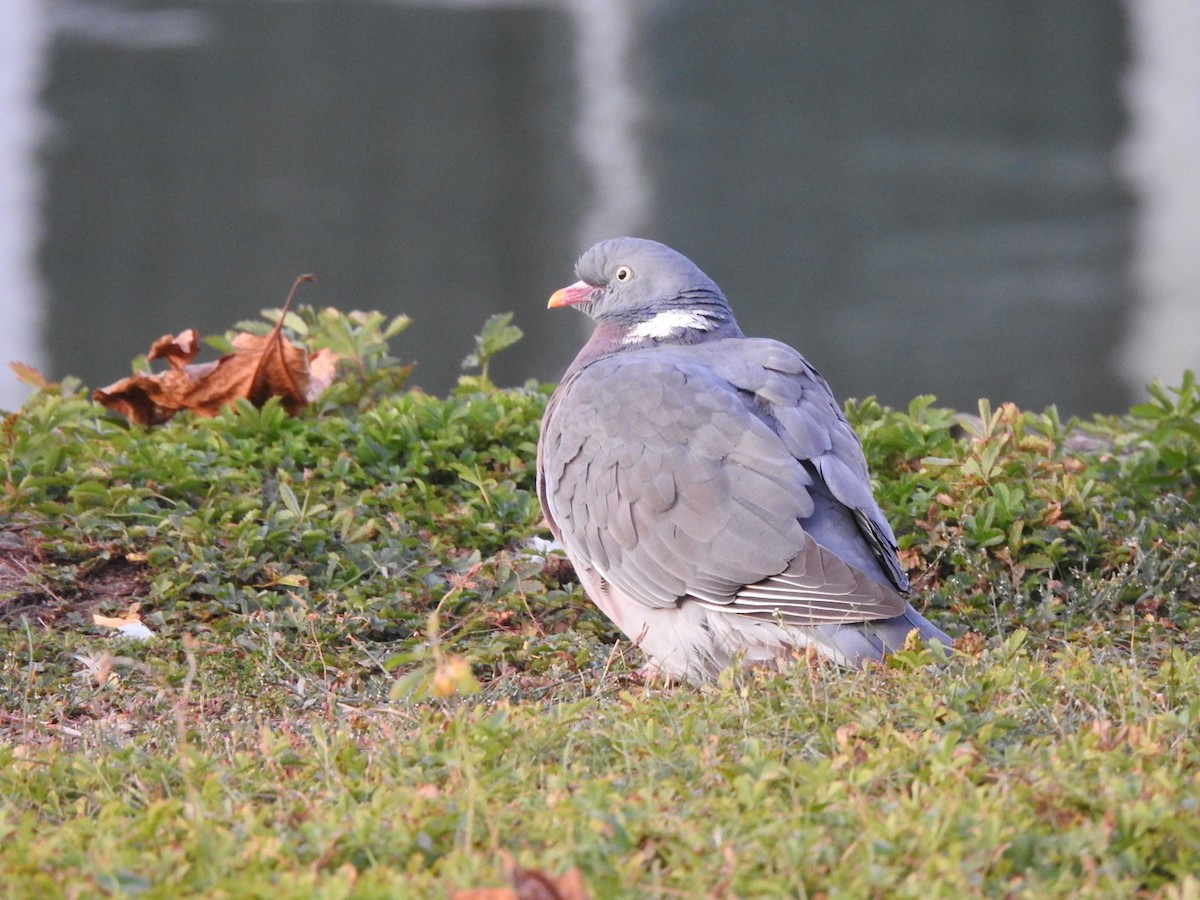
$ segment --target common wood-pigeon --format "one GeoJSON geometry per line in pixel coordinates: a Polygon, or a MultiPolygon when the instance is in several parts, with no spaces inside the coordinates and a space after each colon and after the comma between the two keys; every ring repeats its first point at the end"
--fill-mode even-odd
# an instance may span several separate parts
{"type": "Polygon", "coordinates": [[[842,666],[859,667],[903,646],[910,631],[949,647],[952,640],[907,603],[908,578],[898,558],[895,536],[873,496],[862,447],[823,378],[795,349],[775,340],[745,337],[720,289],[690,259],[655,241],[622,237],[601,242],[585,252],[576,266],[579,281],[552,294],[549,307],[575,306],[595,321],[594,333],[569,367],[545,410],[538,449],[538,491],[543,511],[591,599],[648,657],[652,667],[667,676],[696,683],[710,679],[737,659],[748,665],[782,660],[809,646],[842,666]]]}

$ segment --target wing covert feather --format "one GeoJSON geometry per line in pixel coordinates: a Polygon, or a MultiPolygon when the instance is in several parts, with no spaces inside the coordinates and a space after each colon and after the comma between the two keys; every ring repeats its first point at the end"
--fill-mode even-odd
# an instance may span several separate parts
{"type": "Polygon", "coordinates": [[[671,606],[687,595],[715,608],[764,617],[782,616],[797,623],[855,621],[895,615],[905,607],[903,597],[879,578],[883,575],[902,591],[905,585],[890,527],[874,503],[860,444],[820,376],[794,350],[773,341],[739,339],[685,347],[622,352],[600,359],[572,374],[551,400],[544,418],[539,492],[550,523],[572,558],[585,561],[627,596],[649,607],[671,606]],[[831,504],[844,508],[843,518],[822,526],[830,542],[863,545],[851,565],[838,558],[843,547],[823,548],[801,527],[831,504]],[[878,557],[877,577],[859,570],[858,562],[878,557]]]}

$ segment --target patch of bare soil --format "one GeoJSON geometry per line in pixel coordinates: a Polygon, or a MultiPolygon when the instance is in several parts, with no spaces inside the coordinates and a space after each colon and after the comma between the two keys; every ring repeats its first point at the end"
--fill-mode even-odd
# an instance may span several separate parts
{"type": "Polygon", "coordinates": [[[0,622],[7,622],[25,616],[47,627],[78,615],[88,616],[98,607],[110,600],[123,607],[144,594],[146,585],[145,568],[121,558],[105,560],[97,564],[73,563],[50,559],[44,551],[36,535],[20,529],[0,529],[0,622]]]}

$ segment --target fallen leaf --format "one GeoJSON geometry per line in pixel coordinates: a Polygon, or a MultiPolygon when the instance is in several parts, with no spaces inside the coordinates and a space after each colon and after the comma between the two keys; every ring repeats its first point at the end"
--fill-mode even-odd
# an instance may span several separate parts
{"type": "Polygon", "coordinates": [[[134,604],[124,616],[116,617],[108,617],[93,613],[93,621],[96,625],[116,629],[122,636],[139,640],[146,640],[154,637],[154,633],[142,622],[138,613],[139,604],[134,604]]]}
{"type": "Polygon", "coordinates": [[[477,692],[480,687],[472,672],[470,663],[464,658],[452,654],[438,660],[433,676],[432,692],[435,697],[446,698],[459,694],[469,694],[477,692]]]}
{"type": "Polygon", "coordinates": [[[338,357],[326,348],[311,354],[282,336],[282,326],[300,283],[314,280],[312,275],[302,275],[296,280],[273,330],[264,336],[241,331],[232,341],[234,351],[215,361],[198,364],[191,363],[201,348],[197,332],[190,328],[176,335],[165,335],[153,343],[147,359],[165,361],[170,368],[158,374],[139,373],[94,392],[92,399],[142,425],[162,424],[183,408],[205,417],[216,416],[223,407],[243,397],[259,408],[271,397],[279,397],[287,413],[296,414],[332,383],[338,357]]]}
{"type": "Polygon", "coordinates": [[[148,640],[154,637],[154,633],[146,626],[140,622],[135,623],[129,623],[118,628],[122,637],[138,640],[148,640]]]}
{"type": "Polygon", "coordinates": [[[588,900],[588,894],[581,874],[577,868],[572,868],[557,878],[553,878],[537,870],[524,870],[516,868],[511,879],[519,900],[588,900]]]}
{"type": "Polygon", "coordinates": [[[104,627],[115,628],[119,628],[129,624],[140,623],[140,618],[135,615],[131,616],[109,617],[98,614],[93,614],[93,620],[94,624],[104,627]]]}
{"type": "Polygon", "coordinates": [[[978,658],[986,647],[986,640],[983,634],[973,631],[968,631],[959,636],[954,642],[954,649],[959,653],[972,658],[978,658]]]}
{"type": "Polygon", "coordinates": [[[308,360],[309,378],[309,389],[306,396],[306,401],[311,402],[332,384],[336,374],[336,366],[339,356],[327,347],[314,352],[308,360]]]}
{"type": "Polygon", "coordinates": [[[169,361],[173,368],[183,368],[196,356],[200,349],[199,337],[195,329],[188,329],[174,337],[166,335],[154,342],[148,354],[148,360],[162,359],[169,361]]]}
{"type": "Polygon", "coordinates": [[[572,868],[556,878],[536,869],[526,869],[517,865],[508,854],[502,853],[512,887],[471,889],[458,890],[451,894],[451,900],[589,900],[589,895],[581,873],[577,868],[572,868]]]}
{"type": "Polygon", "coordinates": [[[50,383],[38,369],[31,365],[19,362],[10,362],[9,367],[21,382],[37,389],[44,389],[49,387],[50,383]]]}

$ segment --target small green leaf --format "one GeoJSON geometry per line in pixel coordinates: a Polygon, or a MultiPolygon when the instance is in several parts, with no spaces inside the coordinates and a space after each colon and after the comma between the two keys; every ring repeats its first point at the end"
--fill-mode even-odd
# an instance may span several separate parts
{"type": "Polygon", "coordinates": [[[490,316],[475,339],[476,347],[475,351],[464,358],[461,365],[465,369],[479,368],[482,379],[489,381],[488,371],[491,359],[499,352],[518,342],[523,336],[522,330],[518,327],[510,324],[514,314],[509,312],[490,316]]]}
{"type": "Polygon", "coordinates": [[[279,487],[280,498],[291,515],[296,519],[302,518],[303,513],[297,498],[288,483],[280,482],[279,487]]]}

